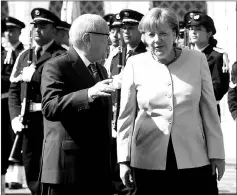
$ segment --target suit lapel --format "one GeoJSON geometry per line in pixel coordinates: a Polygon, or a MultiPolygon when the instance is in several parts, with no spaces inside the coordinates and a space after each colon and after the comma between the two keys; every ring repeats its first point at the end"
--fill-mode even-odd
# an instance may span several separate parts
{"type": "Polygon", "coordinates": [[[96,62],[96,66],[100,75],[102,80],[104,80],[108,78],[107,71],[106,73],[105,69],[102,68],[102,65],[101,65],[97,63],[96,62]]]}
{"type": "Polygon", "coordinates": [[[94,78],[93,77],[90,73],[89,70],[81,59],[79,55],[77,53],[73,47],[69,47],[71,48],[67,51],[69,58],[70,62],[71,60],[72,66],[77,74],[81,77],[85,77],[83,78],[88,82],[89,86],[91,86],[95,84],[94,78]]]}

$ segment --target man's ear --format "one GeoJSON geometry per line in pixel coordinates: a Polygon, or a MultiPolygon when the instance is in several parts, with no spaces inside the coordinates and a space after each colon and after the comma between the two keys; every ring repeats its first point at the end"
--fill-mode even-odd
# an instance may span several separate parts
{"type": "Polygon", "coordinates": [[[56,34],[57,36],[57,28],[56,27],[52,27],[54,28],[52,29],[55,36],[56,34]]]}
{"type": "Polygon", "coordinates": [[[91,43],[91,37],[89,33],[85,33],[82,37],[82,41],[83,41],[85,45],[90,45],[91,43]]]}

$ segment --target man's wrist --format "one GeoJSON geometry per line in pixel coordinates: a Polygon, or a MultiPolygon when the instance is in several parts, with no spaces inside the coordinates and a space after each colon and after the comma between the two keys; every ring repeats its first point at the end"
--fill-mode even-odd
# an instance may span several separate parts
{"type": "Polygon", "coordinates": [[[93,102],[95,98],[93,98],[92,94],[91,96],[91,91],[92,90],[88,89],[88,102],[93,102]]]}

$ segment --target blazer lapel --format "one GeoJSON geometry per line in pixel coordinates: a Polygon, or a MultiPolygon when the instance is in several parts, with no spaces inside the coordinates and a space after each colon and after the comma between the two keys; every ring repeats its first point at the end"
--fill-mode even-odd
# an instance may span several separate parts
{"type": "Polygon", "coordinates": [[[70,47],[68,51],[67,51],[69,58],[70,62],[71,60],[72,66],[75,70],[75,71],[80,77],[84,77],[84,78],[88,83],[89,86],[91,86],[95,84],[94,78],[93,77],[90,73],[89,70],[81,59],[79,55],[77,53],[73,47],[70,47]]]}

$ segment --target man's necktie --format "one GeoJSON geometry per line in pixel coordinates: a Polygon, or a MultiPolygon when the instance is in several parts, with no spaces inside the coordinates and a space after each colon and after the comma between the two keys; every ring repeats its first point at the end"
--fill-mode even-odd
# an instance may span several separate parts
{"type": "Polygon", "coordinates": [[[95,64],[93,63],[91,63],[88,67],[90,70],[96,83],[100,81],[101,81],[101,77],[100,76],[97,68],[95,64]]]}
{"type": "Polygon", "coordinates": [[[39,47],[36,52],[36,61],[38,61],[41,56],[42,48],[43,47],[39,47]]]}
{"type": "Polygon", "coordinates": [[[132,56],[133,51],[131,50],[129,50],[126,55],[126,62],[127,60],[130,56],[132,56]]]}

